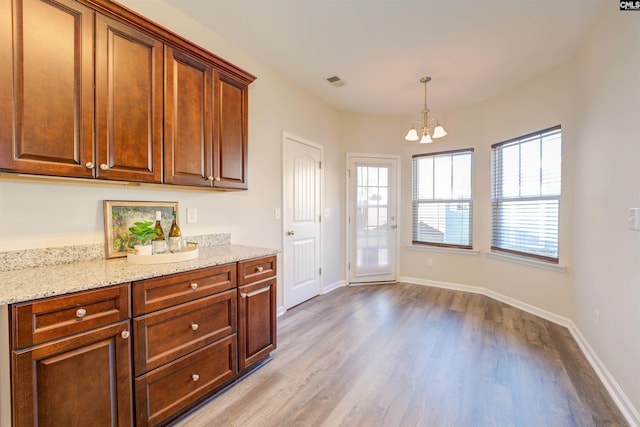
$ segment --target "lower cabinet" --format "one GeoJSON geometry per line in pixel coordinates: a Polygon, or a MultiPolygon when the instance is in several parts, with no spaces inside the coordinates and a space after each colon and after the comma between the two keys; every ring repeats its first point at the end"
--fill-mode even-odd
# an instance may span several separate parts
{"type": "Polygon", "coordinates": [[[129,284],[105,289],[13,306],[13,336],[11,357],[13,401],[13,426],[131,426],[133,421],[131,347],[128,295],[129,284]],[[20,329],[16,324],[23,326],[31,323],[37,340],[36,332],[47,330],[55,332],[54,339],[42,344],[20,348],[16,337],[25,337],[25,333],[17,334],[20,329]],[[127,296],[125,306],[118,306],[123,291],[127,296]],[[110,319],[115,316],[128,318],[114,324],[110,319]],[[68,329],[81,331],[72,335],[66,335],[68,329]],[[95,327],[95,323],[112,323],[95,327]]]}
{"type": "Polygon", "coordinates": [[[235,377],[237,373],[236,364],[236,335],[234,334],[202,348],[184,357],[180,358],[135,379],[135,384],[137,411],[137,426],[156,425],[180,412],[235,377]]]}
{"type": "Polygon", "coordinates": [[[275,256],[271,256],[238,262],[238,329],[239,351],[239,368],[241,372],[246,370],[268,356],[276,347],[276,272],[277,260],[275,256]]]}
{"type": "Polygon", "coordinates": [[[14,426],[146,426],[165,425],[232,382],[268,357],[276,347],[276,257],[266,257],[150,279],[68,295],[11,305],[11,361],[14,426]]]}

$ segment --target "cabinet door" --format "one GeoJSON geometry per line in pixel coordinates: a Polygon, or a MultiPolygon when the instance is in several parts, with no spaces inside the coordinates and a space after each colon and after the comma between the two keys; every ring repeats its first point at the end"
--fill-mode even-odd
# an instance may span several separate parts
{"type": "Polygon", "coordinates": [[[102,178],[129,181],[150,182],[162,182],[162,81],[163,47],[160,42],[119,22],[98,14],[96,18],[96,155],[97,163],[96,176],[102,178]]]}
{"type": "Polygon", "coordinates": [[[13,406],[14,426],[129,426],[133,425],[132,400],[132,383],[130,355],[129,320],[25,350],[12,352],[13,406]]]}
{"type": "Polygon", "coordinates": [[[274,278],[238,288],[238,303],[238,331],[239,371],[244,370],[265,357],[276,348],[276,279],[274,278]]]}
{"type": "Polygon", "coordinates": [[[164,134],[164,183],[211,187],[213,179],[212,173],[212,122],[213,116],[212,67],[171,47],[167,47],[165,57],[165,111],[164,134]]]}
{"type": "Polygon", "coordinates": [[[216,103],[215,120],[214,125],[218,128],[214,140],[214,187],[237,189],[247,189],[247,143],[248,121],[248,88],[246,84],[216,71],[215,76],[215,89],[216,103]]]}
{"type": "Polygon", "coordinates": [[[85,165],[93,161],[93,33],[94,11],[77,2],[68,0],[0,0],[0,115],[2,122],[0,129],[0,169],[24,173],[79,177],[92,177],[93,171],[85,165]]]}

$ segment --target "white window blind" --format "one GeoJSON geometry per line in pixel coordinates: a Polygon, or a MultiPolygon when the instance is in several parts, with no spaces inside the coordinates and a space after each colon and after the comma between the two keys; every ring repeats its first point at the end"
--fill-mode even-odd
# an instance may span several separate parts
{"type": "Polygon", "coordinates": [[[472,245],[472,175],[473,149],[451,151],[417,155],[413,155],[413,243],[471,249],[472,245]]]}
{"type": "Polygon", "coordinates": [[[500,251],[537,258],[547,261],[558,263],[558,253],[559,209],[561,190],[561,125],[492,145],[492,250],[500,251]]]}

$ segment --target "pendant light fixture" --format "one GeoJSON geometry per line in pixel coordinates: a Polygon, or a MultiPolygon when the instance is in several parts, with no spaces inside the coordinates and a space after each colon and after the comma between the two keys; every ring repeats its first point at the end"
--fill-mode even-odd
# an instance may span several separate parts
{"type": "Polygon", "coordinates": [[[412,126],[405,137],[406,141],[416,141],[420,140],[420,143],[433,143],[432,137],[437,139],[445,136],[448,134],[439,123],[437,119],[432,119],[431,122],[435,121],[435,127],[431,136],[430,133],[428,114],[430,110],[427,107],[427,84],[432,78],[427,76],[421,78],[420,82],[424,84],[424,108],[422,112],[423,116],[422,130],[422,134],[421,138],[419,137],[416,126],[419,120],[414,121],[412,126]]]}

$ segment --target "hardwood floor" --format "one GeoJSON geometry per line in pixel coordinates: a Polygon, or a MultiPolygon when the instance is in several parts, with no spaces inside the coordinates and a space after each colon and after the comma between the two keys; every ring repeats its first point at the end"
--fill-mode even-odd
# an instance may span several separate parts
{"type": "Polygon", "coordinates": [[[482,295],[409,284],[391,284],[342,288],[297,306],[278,319],[278,348],[273,354],[273,360],[178,424],[182,426],[541,426],[624,426],[628,425],[583,355],[567,329],[482,295]]]}

